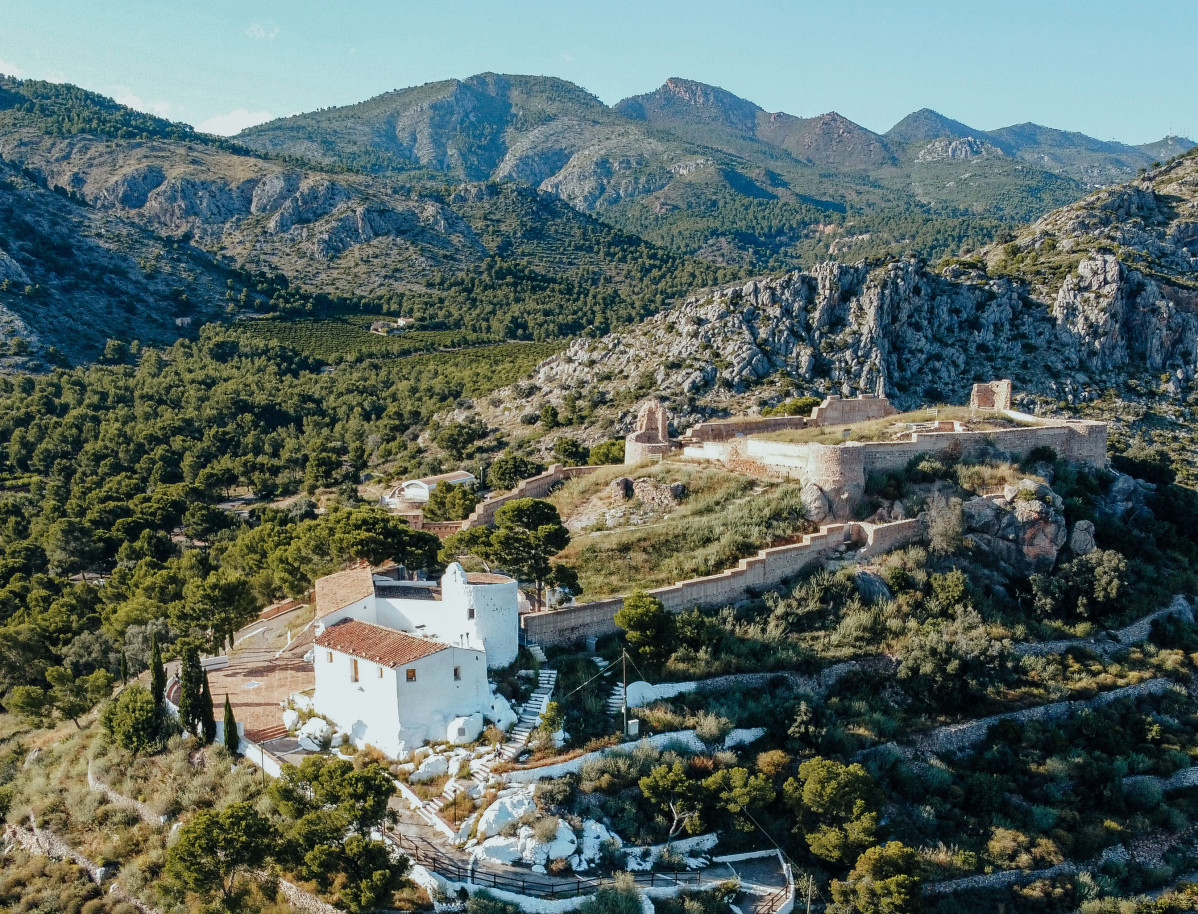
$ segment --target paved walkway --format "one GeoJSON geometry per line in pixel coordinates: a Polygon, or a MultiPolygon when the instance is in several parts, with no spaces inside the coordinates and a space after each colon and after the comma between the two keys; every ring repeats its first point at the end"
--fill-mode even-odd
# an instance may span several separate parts
{"type": "Polygon", "coordinates": [[[237,721],[244,725],[246,737],[257,742],[282,736],[285,732],[282,723],[282,705],[291,694],[313,689],[315,684],[313,664],[302,659],[313,643],[312,627],[302,632],[307,616],[302,607],[266,621],[255,621],[234,635],[235,645],[229,656],[229,666],[209,671],[209,682],[219,717],[224,695],[229,695],[237,721]],[[287,647],[287,633],[290,629],[293,636],[292,644],[287,647]]]}

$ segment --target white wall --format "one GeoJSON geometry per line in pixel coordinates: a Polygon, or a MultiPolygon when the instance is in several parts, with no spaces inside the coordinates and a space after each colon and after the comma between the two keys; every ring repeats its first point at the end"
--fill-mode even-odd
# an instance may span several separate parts
{"type": "Polygon", "coordinates": [[[405,484],[401,487],[400,494],[401,498],[408,501],[422,503],[428,502],[430,494],[430,488],[422,482],[417,482],[413,481],[405,484]]]}
{"type": "Polygon", "coordinates": [[[452,613],[468,628],[474,643],[483,646],[487,654],[487,664],[491,669],[510,665],[516,658],[519,645],[519,593],[517,581],[511,580],[501,583],[471,585],[460,565],[452,563],[442,578],[443,602],[454,607],[452,613]],[[474,620],[469,619],[470,609],[474,609],[474,620]]]}
{"type": "Polygon", "coordinates": [[[489,710],[491,698],[484,653],[478,650],[450,647],[396,668],[383,667],[379,677],[380,665],[358,657],[359,680],[351,681],[352,657],[339,651],[331,651],[332,661],[328,660],[329,648],[317,647],[314,661],[316,676],[314,707],[317,712],[332,721],[359,746],[369,743],[390,756],[398,756],[402,748],[411,749],[428,740],[444,741],[448,723],[457,717],[489,710]],[[408,683],[405,671],[410,668],[416,670],[416,680],[408,683]],[[454,667],[460,668],[461,680],[454,680],[454,667]]]}
{"type": "Polygon", "coordinates": [[[328,614],[317,624],[317,634],[348,617],[385,627],[435,638],[449,644],[486,651],[488,668],[501,668],[516,660],[519,644],[519,589],[515,580],[489,584],[469,584],[459,563],[451,563],[441,581],[441,600],[407,599],[400,596],[371,596],[328,614]]]}

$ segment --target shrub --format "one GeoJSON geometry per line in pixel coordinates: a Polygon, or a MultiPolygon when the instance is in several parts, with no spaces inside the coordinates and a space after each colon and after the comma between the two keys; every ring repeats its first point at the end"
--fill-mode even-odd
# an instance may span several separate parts
{"type": "Polygon", "coordinates": [[[491,464],[487,472],[488,483],[494,488],[508,490],[515,488],[521,480],[534,476],[544,471],[544,465],[523,456],[506,452],[491,464]]]}
{"type": "Polygon", "coordinates": [[[616,465],[624,463],[625,455],[625,443],[623,439],[612,439],[594,446],[590,451],[590,464],[595,465],[616,465]]]}
{"type": "Polygon", "coordinates": [[[806,395],[786,400],[773,407],[762,408],[761,414],[766,417],[777,416],[810,416],[814,408],[820,405],[822,400],[817,397],[806,395]]]}
{"type": "Polygon", "coordinates": [[[116,699],[105,706],[100,717],[101,726],[117,745],[135,755],[158,746],[160,742],[160,715],[150,692],[140,685],[135,683],[125,688],[116,699]]]}

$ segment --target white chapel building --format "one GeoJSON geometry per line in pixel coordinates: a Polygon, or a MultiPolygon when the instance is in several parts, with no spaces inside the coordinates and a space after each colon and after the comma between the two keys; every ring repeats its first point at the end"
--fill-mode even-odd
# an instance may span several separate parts
{"type": "Polygon", "coordinates": [[[493,699],[486,670],[506,666],[515,660],[519,645],[518,585],[512,578],[496,574],[467,574],[457,562],[448,567],[439,586],[431,582],[400,581],[375,573],[365,564],[317,580],[315,591],[316,616],[313,660],[315,671],[314,709],[347,733],[356,746],[370,744],[392,757],[430,740],[466,741],[476,737],[485,716],[492,716],[493,699]]]}

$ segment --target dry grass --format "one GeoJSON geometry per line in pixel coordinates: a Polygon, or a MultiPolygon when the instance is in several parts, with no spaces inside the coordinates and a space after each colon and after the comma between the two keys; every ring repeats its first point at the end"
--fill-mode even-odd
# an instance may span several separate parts
{"type": "Polygon", "coordinates": [[[623,468],[598,473],[565,486],[552,496],[567,521],[572,512],[583,511],[591,500],[605,491],[611,480],[623,475],[685,485],[688,494],[662,519],[646,524],[577,535],[558,560],[577,567],[585,599],[593,599],[639,587],[650,588],[725,570],[762,548],[790,541],[815,528],[804,519],[797,485],[769,483],[713,465],[668,461],[628,472],[623,468]]]}
{"type": "Polygon", "coordinates": [[[847,440],[867,442],[888,440],[910,431],[905,427],[910,424],[937,421],[950,421],[963,422],[970,431],[996,430],[1026,425],[1013,420],[999,419],[979,413],[976,417],[970,407],[934,407],[900,414],[886,418],[846,425],[777,431],[753,436],[759,438],[797,444],[816,443],[827,445],[841,443],[847,440]]]}

